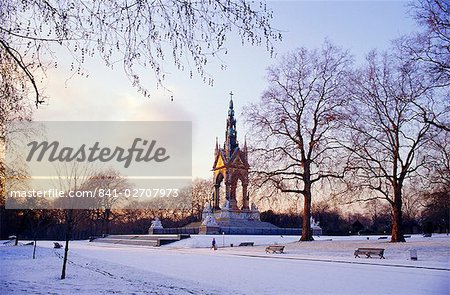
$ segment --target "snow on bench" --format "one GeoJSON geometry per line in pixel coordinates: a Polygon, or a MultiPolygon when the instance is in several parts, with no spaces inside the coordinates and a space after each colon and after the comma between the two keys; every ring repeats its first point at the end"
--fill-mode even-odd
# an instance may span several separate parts
{"type": "Polygon", "coordinates": [[[269,245],[271,246],[267,246],[265,250],[266,253],[274,253],[279,252],[280,254],[285,252],[284,251],[285,246],[279,245],[269,245]]]}
{"type": "Polygon", "coordinates": [[[242,242],[238,245],[241,246],[254,246],[254,242],[242,242]]]}
{"type": "Polygon", "coordinates": [[[358,255],[366,255],[366,258],[371,258],[371,255],[377,255],[381,258],[379,259],[385,259],[384,254],[384,249],[380,248],[357,248],[354,253],[355,257],[361,257],[358,255]]]}

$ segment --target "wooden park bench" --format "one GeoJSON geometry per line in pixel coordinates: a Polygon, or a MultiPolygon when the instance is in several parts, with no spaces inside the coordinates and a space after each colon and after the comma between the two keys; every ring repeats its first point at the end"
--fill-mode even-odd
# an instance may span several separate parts
{"type": "Polygon", "coordinates": [[[241,246],[254,246],[254,242],[242,242],[238,245],[241,246]]]}
{"type": "Polygon", "coordinates": [[[55,249],[59,249],[63,247],[62,244],[58,243],[59,242],[54,242],[54,247],[55,249]]]}
{"type": "Polygon", "coordinates": [[[284,250],[285,246],[279,245],[269,245],[271,246],[267,246],[265,250],[266,253],[274,253],[278,252],[280,253],[284,253],[284,250]]]}
{"type": "Polygon", "coordinates": [[[377,255],[381,258],[379,259],[385,259],[384,254],[384,249],[380,248],[359,248],[354,251],[355,258],[360,256],[358,255],[365,255],[367,259],[368,258],[371,258],[372,255],[377,255]]]}

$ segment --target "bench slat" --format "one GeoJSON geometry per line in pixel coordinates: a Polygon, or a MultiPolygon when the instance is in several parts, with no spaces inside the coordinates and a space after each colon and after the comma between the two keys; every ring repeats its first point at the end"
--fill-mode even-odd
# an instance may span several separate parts
{"type": "Polygon", "coordinates": [[[384,250],[386,249],[378,248],[359,248],[354,251],[355,258],[360,256],[358,255],[366,255],[366,258],[371,258],[371,255],[377,255],[381,258],[379,259],[385,259],[384,254],[384,250]]]}
{"type": "Polygon", "coordinates": [[[267,252],[270,252],[274,253],[278,252],[283,253],[285,246],[279,245],[269,245],[271,246],[267,246],[265,250],[267,254],[267,252]]]}

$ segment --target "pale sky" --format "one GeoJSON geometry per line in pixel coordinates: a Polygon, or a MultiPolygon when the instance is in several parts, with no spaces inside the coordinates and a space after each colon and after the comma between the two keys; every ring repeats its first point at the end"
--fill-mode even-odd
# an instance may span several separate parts
{"type": "MultiPolygon", "coordinates": [[[[229,38],[227,45],[228,55],[223,57],[228,69],[220,70],[217,62],[213,62],[205,69],[215,78],[214,86],[207,86],[198,76],[190,79],[187,72],[170,71],[165,81],[165,86],[172,92],[156,89],[151,71],[143,78],[149,86],[153,87],[152,98],[147,99],[138,94],[125,75],[120,65],[112,71],[97,60],[87,62],[90,78],[74,77],[67,81],[70,63],[60,62],[57,70],[49,71],[45,84],[45,92],[49,99],[49,104],[41,107],[35,111],[34,119],[38,121],[57,120],[86,121],[159,121],[163,120],[182,121],[192,121],[193,131],[193,177],[210,178],[216,136],[222,144],[225,132],[226,118],[230,90],[234,93],[234,103],[237,120],[238,139],[243,142],[246,131],[241,113],[244,106],[257,101],[266,87],[265,76],[265,69],[276,62],[276,58],[270,58],[264,47],[241,46],[239,38],[229,38]]],[[[302,46],[313,49],[319,47],[327,38],[337,45],[349,49],[357,62],[362,62],[366,54],[373,48],[386,49],[392,40],[417,29],[415,22],[407,13],[408,9],[406,1],[269,1],[268,6],[274,10],[273,27],[282,31],[284,41],[276,43],[276,51],[278,56],[302,46]]]]}

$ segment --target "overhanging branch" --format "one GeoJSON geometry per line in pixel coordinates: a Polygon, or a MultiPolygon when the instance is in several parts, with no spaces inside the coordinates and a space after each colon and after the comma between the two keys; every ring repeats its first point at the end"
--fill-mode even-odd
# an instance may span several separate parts
{"type": "Polygon", "coordinates": [[[35,103],[37,108],[39,104],[40,104],[44,102],[44,101],[40,99],[40,96],[38,88],[35,80],[33,75],[29,70],[22,59],[20,54],[15,50],[8,45],[5,41],[0,39],[0,43],[4,48],[7,53],[15,60],[17,64],[24,72],[28,78],[32,85],[35,92],[35,103]]]}

